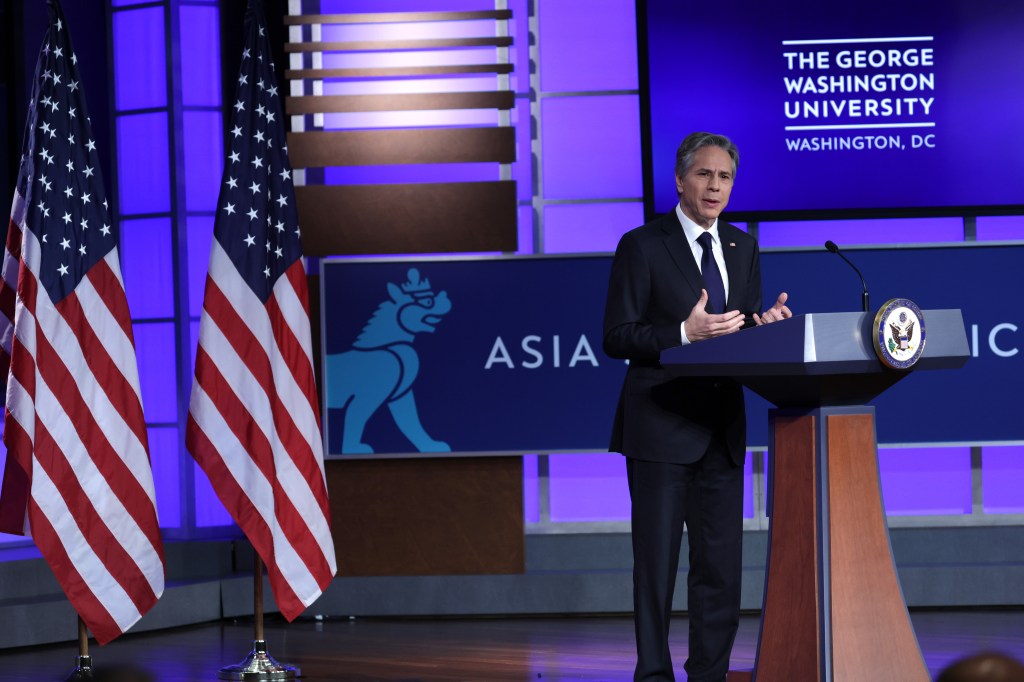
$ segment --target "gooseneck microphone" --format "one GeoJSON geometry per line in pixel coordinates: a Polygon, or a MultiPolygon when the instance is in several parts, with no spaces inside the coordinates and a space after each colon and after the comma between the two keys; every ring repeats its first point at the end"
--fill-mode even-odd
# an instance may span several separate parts
{"type": "Polygon", "coordinates": [[[857,274],[860,278],[862,283],[862,310],[868,313],[870,309],[869,302],[869,295],[865,280],[861,272],[845,255],[841,253],[839,247],[833,241],[827,240],[824,245],[828,251],[837,255],[845,261],[857,274]]]}

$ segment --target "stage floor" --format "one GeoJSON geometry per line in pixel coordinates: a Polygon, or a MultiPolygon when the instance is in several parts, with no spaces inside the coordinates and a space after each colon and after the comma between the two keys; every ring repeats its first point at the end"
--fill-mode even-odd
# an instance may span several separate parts
{"type": "MultiPolygon", "coordinates": [[[[270,616],[265,630],[269,651],[277,660],[300,666],[305,680],[341,682],[399,681],[406,682],[603,680],[607,682],[630,681],[634,659],[632,619],[618,617],[453,619],[439,620],[358,619],[300,620],[291,624],[270,616]]],[[[220,667],[239,662],[251,647],[252,620],[232,620],[157,632],[125,636],[105,647],[90,646],[95,665],[119,667],[125,675],[116,677],[118,682],[213,682],[220,667]],[[145,674],[129,675],[130,669],[145,674]]],[[[1024,610],[915,611],[911,616],[928,666],[933,675],[953,660],[983,650],[998,650],[1024,660],[1024,610]]],[[[0,679],[10,682],[60,680],[69,672],[77,652],[73,644],[0,651],[0,679]]],[[[749,669],[753,665],[759,616],[743,616],[732,658],[732,668],[749,669]]],[[[674,662],[680,679],[685,658],[687,620],[678,616],[672,621],[674,662]]]]}

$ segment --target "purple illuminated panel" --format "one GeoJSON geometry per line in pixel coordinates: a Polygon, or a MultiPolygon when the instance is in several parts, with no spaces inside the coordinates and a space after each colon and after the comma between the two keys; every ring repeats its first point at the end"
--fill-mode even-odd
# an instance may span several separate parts
{"type": "Polygon", "coordinates": [[[388,52],[328,52],[323,54],[323,68],[362,68],[482,64],[497,63],[497,50],[493,48],[466,48],[446,50],[419,50],[388,52]]]}
{"type": "Polygon", "coordinates": [[[156,494],[159,525],[163,528],[181,527],[180,458],[184,454],[180,451],[178,428],[161,427],[147,429],[150,451],[150,457],[156,494]]]}
{"type": "Polygon", "coordinates": [[[631,95],[619,96],[571,97],[544,98],[541,107],[541,124],[543,175],[543,196],[548,199],[640,198],[642,194],[638,97],[631,95]]]}
{"type": "Polygon", "coordinates": [[[755,518],[756,514],[753,490],[753,465],[754,453],[747,451],[744,464],[743,501],[743,514],[744,518],[749,519],[755,518]]]}
{"type": "Polygon", "coordinates": [[[363,95],[473,92],[486,92],[498,90],[497,76],[481,76],[474,74],[463,76],[440,78],[428,78],[385,80],[334,80],[326,81],[323,86],[324,95],[363,95]]]}
{"type": "Polygon", "coordinates": [[[524,477],[523,484],[524,496],[523,500],[524,508],[524,518],[526,523],[539,523],[539,515],[538,462],[538,455],[523,455],[523,465],[524,477]]]}
{"type": "Polygon", "coordinates": [[[510,54],[514,67],[513,78],[514,88],[517,93],[525,94],[530,92],[530,62],[529,53],[530,45],[528,0],[513,0],[507,4],[513,13],[510,29],[513,40],[513,47],[510,54]]]}
{"type": "Polygon", "coordinates": [[[112,19],[116,107],[118,111],[167,106],[165,27],[163,7],[150,7],[142,9],[115,12],[112,19]]]}
{"type": "Polygon", "coordinates": [[[534,242],[534,211],[532,206],[527,205],[518,207],[518,254],[530,254],[535,253],[534,242]]]}
{"type": "Polygon", "coordinates": [[[206,475],[198,465],[193,462],[193,472],[195,484],[194,488],[195,494],[195,516],[196,526],[201,528],[208,527],[230,526],[235,523],[215,493],[206,475]]]}
{"type": "Polygon", "coordinates": [[[517,159],[512,165],[512,178],[517,182],[517,200],[522,201],[531,201],[533,194],[533,160],[531,130],[530,102],[528,98],[521,98],[517,97],[515,106],[512,112],[511,120],[515,130],[517,159]]]}
{"type": "Polygon", "coordinates": [[[882,489],[886,513],[891,516],[910,515],[951,515],[970,514],[972,509],[971,489],[972,479],[970,464],[970,449],[965,447],[945,448],[879,448],[878,452],[882,489]]]}
{"type": "Polygon", "coordinates": [[[549,485],[551,522],[612,521],[628,521],[630,517],[630,502],[624,457],[616,453],[595,453],[582,455],[549,455],[549,485]]]}
{"type": "Polygon", "coordinates": [[[494,10],[494,3],[481,0],[320,0],[319,7],[321,13],[355,13],[398,12],[453,11],[486,10],[494,10]]]}
{"type": "Polygon", "coordinates": [[[219,106],[221,102],[221,87],[219,49],[220,45],[219,10],[216,6],[205,7],[190,5],[183,5],[179,8],[181,45],[182,104],[186,106],[196,105],[219,106]]]}
{"type": "Polygon", "coordinates": [[[178,418],[178,396],[176,370],[175,326],[172,322],[162,323],[133,322],[133,327],[144,411],[147,423],[160,422],[176,422],[178,418]]]}
{"type": "Polygon", "coordinates": [[[990,514],[1024,514],[1024,446],[1006,446],[1002,447],[983,447],[982,452],[983,511],[990,514]]]}
{"type": "Polygon", "coordinates": [[[456,38],[495,37],[497,21],[491,20],[471,20],[422,22],[324,25],[322,29],[322,41],[327,42],[367,41],[382,40],[414,40],[456,38]]]}
{"type": "MultiPolygon", "coordinates": [[[[760,247],[822,246],[826,240],[832,240],[841,247],[857,244],[908,244],[964,241],[963,218],[900,218],[895,219],[771,222],[760,223],[758,236],[760,247]]],[[[742,191],[741,176],[737,176],[736,192],[742,191]]]]}
{"type": "Polygon", "coordinates": [[[214,217],[189,216],[186,222],[188,247],[187,248],[189,310],[192,316],[197,317],[201,314],[213,235],[214,217]]]}
{"type": "Polygon", "coordinates": [[[165,213],[170,211],[170,182],[167,113],[148,113],[122,116],[117,118],[119,198],[123,215],[147,213],[165,213]]]}
{"type": "Polygon", "coordinates": [[[132,318],[174,317],[174,308],[171,224],[168,218],[125,220],[121,223],[122,248],[120,252],[123,280],[132,318]]]}
{"type": "MultiPolygon", "coordinates": [[[[22,536],[0,533],[0,548],[16,543],[21,544],[32,544],[32,540],[22,536]]],[[[0,557],[0,561],[8,560],[4,557],[0,557]]]]}
{"type": "Polygon", "coordinates": [[[186,210],[191,211],[215,212],[222,176],[224,156],[222,119],[220,112],[194,111],[183,111],[184,172],[186,193],[186,210]]]}
{"type": "Polygon", "coordinates": [[[329,113],[324,115],[324,130],[425,127],[444,127],[482,125],[499,125],[499,112],[494,109],[462,109],[460,110],[431,110],[329,113]]]}
{"type": "Polygon", "coordinates": [[[622,234],[643,224],[643,205],[639,202],[616,203],[548,205],[544,207],[544,241],[546,253],[607,252],[614,251],[622,234]]]}
{"type": "Polygon", "coordinates": [[[636,9],[633,0],[606,0],[596,5],[592,0],[562,0],[558,2],[538,2],[538,12],[540,67],[540,85],[543,92],[633,90],[638,88],[637,73],[636,9]]]}
{"type": "Polygon", "coordinates": [[[976,220],[976,240],[983,241],[1024,240],[1024,216],[979,216],[976,220]]]}
{"type": "Polygon", "coordinates": [[[324,183],[350,185],[455,182],[496,181],[500,179],[499,165],[495,163],[455,163],[442,164],[330,167],[324,169],[324,183]]]}

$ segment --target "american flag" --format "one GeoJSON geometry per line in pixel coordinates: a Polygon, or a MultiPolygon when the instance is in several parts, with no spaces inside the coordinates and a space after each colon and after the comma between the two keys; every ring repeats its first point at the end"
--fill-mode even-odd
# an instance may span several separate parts
{"type": "Polygon", "coordinates": [[[261,11],[250,1],[245,20],[246,46],[243,52],[229,139],[231,150],[225,164],[206,286],[186,440],[189,450],[207,474],[217,494],[264,561],[278,607],[288,620],[294,619],[326,589],[337,569],[330,527],[319,418],[312,362],[307,286],[279,93],[276,86],[270,47],[261,11]]]}
{"type": "Polygon", "coordinates": [[[49,0],[50,23],[37,64],[0,281],[0,338],[7,388],[3,441],[8,449],[0,506],[0,531],[31,534],[77,612],[101,644],[128,630],[158,600],[164,589],[164,562],[130,318],[118,261],[118,234],[108,205],[74,51],[59,3],[49,0]]]}

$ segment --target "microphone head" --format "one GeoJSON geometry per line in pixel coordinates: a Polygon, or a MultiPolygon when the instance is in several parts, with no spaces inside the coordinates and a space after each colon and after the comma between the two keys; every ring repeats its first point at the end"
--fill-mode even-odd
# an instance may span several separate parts
{"type": "Polygon", "coordinates": [[[830,252],[835,253],[839,253],[839,248],[832,240],[827,240],[824,245],[826,249],[830,252]]]}

